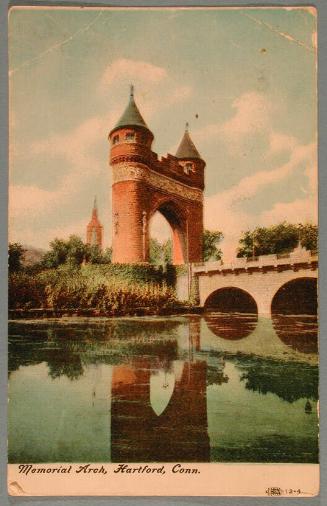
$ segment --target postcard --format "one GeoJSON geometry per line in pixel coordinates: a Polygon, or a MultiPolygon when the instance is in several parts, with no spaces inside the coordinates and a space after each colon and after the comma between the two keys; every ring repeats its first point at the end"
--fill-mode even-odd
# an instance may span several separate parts
{"type": "Polygon", "coordinates": [[[317,286],[318,274],[317,219],[317,13],[314,7],[202,7],[146,8],[30,7],[12,7],[9,12],[10,173],[9,184],[9,325],[8,491],[13,496],[218,496],[309,497],[319,494],[317,286]]]}

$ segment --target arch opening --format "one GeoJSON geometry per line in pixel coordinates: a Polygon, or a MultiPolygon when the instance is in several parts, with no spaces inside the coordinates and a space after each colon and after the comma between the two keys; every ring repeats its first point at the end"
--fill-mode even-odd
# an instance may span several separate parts
{"type": "Polygon", "coordinates": [[[162,214],[157,210],[151,218],[149,225],[149,263],[157,265],[164,265],[172,262],[172,233],[171,228],[168,222],[162,214]]]}
{"type": "Polygon", "coordinates": [[[318,349],[318,333],[317,310],[317,278],[298,278],[283,285],[276,293],[273,299],[271,308],[273,325],[277,335],[281,340],[285,344],[302,353],[317,353],[318,349]]]}
{"type": "Polygon", "coordinates": [[[172,202],[165,202],[158,207],[151,216],[149,230],[149,259],[151,263],[162,264],[172,264],[177,265],[186,263],[187,255],[186,237],[184,233],[183,218],[172,202]]]}
{"type": "Polygon", "coordinates": [[[272,314],[309,315],[317,315],[317,278],[303,278],[299,278],[288,282],[281,287],[279,289],[273,297],[271,308],[272,314]]]}
{"type": "Polygon", "coordinates": [[[209,329],[218,337],[225,339],[236,340],[246,337],[252,333],[257,325],[258,315],[257,304],[251,295],[245,291],[238,288],[230,287],[226,287],[218,290],[212,293],[207,299],[205,303],[205,320],[209,329]]]}
{"type": "Polygon", "coordinates": [[[205,310],[226,313],[243,313],[258,314],[257,305],[253,297],[247,292],[239,288],[231,287],[226,287],[217,290],[210,294],[205,303],[205,310]]]}

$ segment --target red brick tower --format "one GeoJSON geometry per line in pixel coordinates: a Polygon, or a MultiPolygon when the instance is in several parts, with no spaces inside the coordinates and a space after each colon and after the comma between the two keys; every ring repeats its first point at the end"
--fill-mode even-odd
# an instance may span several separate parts
{"type": "Polygon", "coordinates": [[[109,140],[111,145],[110,162],[113,172],[112,195],[113,219],[113,262],[124,263],[140,263],[149,261],[149,221],[157,210],[166,218],[172,229],[173,251],[173,263],[178,264],[202,261],[203,207],[204,173],[205,163],[201,158],[190,137],[187,127],[175,157],[170,154],[159,160],[157,154],[152,151],[151,147],[154,136],[147,126],[135,103],[132,86],[129,103],[121,118],[109,134],[109,140]]]}
{"type": "Polygon", "coordinates": [[[98,219],[98,215],[96,199],[95,197],[93,207],[91,220],[88,224],[87,227],[86,240],[87,244],[92,245],[97,245],[102,250],[103,231],[103,227],[98,219]]]}

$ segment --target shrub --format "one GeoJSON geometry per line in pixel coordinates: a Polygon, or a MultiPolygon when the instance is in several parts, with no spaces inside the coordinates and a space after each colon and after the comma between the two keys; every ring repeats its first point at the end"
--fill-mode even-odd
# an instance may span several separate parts
{"type": "Polygon", "coordinates": [[[132,312],[140,308],[162,308],[176,303],[173,289],[167,285],[162,270],[151,266],[119,265],[110,264],[106,265],[87,265],[80,268],[75,268],[67,266],[61,266],[56,269],[50,269],[39,272],[32,276],[26,273],[16,273],[10,276],[9,283],[9,307],[13,309],[22,308],[22,309],[43,307],[57,309],[95,309],[113,314],[117,313],[132,312]]]}

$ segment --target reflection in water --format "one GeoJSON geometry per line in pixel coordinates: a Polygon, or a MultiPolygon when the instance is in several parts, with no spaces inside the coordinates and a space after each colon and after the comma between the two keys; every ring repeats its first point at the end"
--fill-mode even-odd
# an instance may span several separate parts
{"type": "MultiPolygon", "coordinates": [[[[10,402],[9,407],[9,462],[173,462],[239,461],[268,462],[317,462],[317,427],[316,404],[318,396],[318,369],[312,362],[312,356],[284,344],[285,339],[278,339],[271,325],[262,326],[255,315],[237,315],[207,314],[204,318],[199,316],[156,318],[127,318],[85,321],[72,320],[53,322],[14,322],[10,323],[9,342],[10,402]]],[[[279,330],[288,333],[290,325],[281,320],[279,330]]],[[[311,329],[310,320],[303,320],[301,330],[311,329]]]]}
{"type": "Polygon", "coordinates": [[[272,317],[273,325],[276,332],[281,341],[287,345],[302,353],[316,353],[318,350],[318,330],[317,315],[292,315],[274,314],[272,317]]]}
{"type": "Polygon", "coordinates": [[[309,399],[318,400],[318,384],[319,378],[318,369],[306,364],[293,362],[289,363],[287,367],[282,363],[269,359],[257,359],[255,362],[247,357],[238,357],[237,362],[238,366],[242,372],[241,381],[244,381],[246,388],[264,395],[268,393],[273,393],[287,402],[292,403],[300,399],[309,399]]]}
{"type": "Polygon", "coordinates": [[[258,318],[257,314],[233,313],[226,313],[210,312],[203,315],[208,327],[215,335],[224,339],[238,340],[248,336],[253,332],[257,324],[258,318]]]}
{"type": "Polygon", "coordinates": [[[172,360],[177,357],[177,330],[181,323],[178,319],[169,321],[149,319],[139,326],[137,320],[128,318],[96,323],[90,322],[72,325],[50,321],[48,324],[45,320],[33,323],[14,322],[10,324],[8,367],[9,374],[22,366],[34,365],[46,362],[49,368],[49,375],[54,379],[64,375],[72,381],[83,375],[85,367],[90,363],[97,363],[116,364],[128,359],[130,355],[141,353],[150,357],[153,362],[172,360]]]}
{"type": "Polygon", "coordinates": [[[130,365],[114,367],[112,386],[111,427],[111,458],[113,462],[173,462],[177,461],[192,462],[202,462],[209,461],[210,449],[207,428],[206,383],[206,362],[198,361],[191,363],[183,362],[181,378],[175,380],[175,387],[169,402],[163,412],[158,416],[150,403],[150,386],[151,372],[148,361],[139,358],[130,365]]]}

